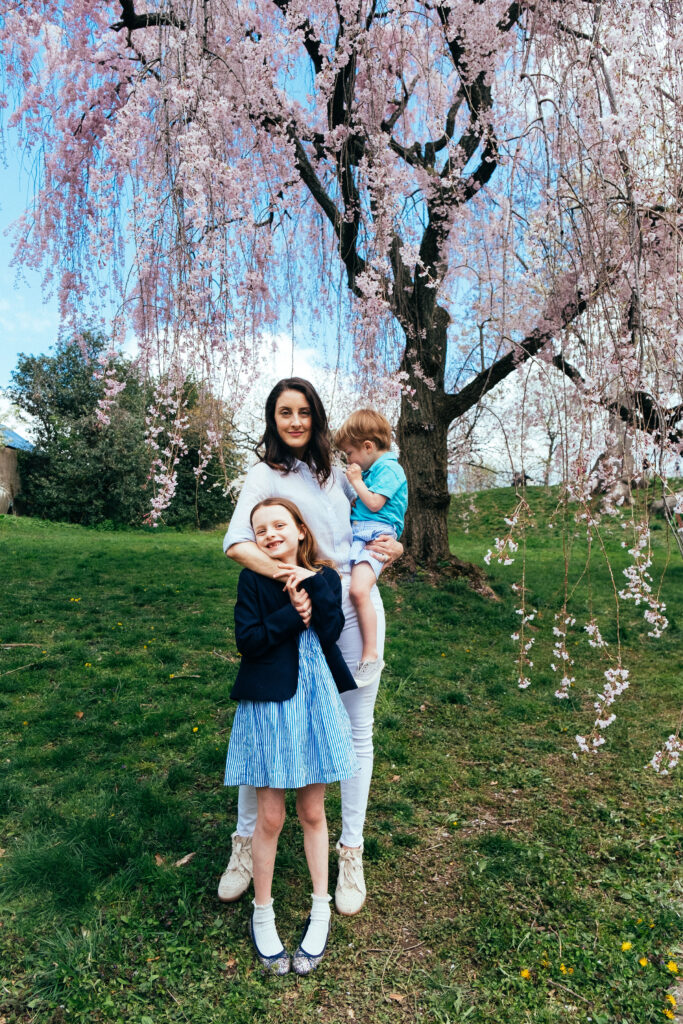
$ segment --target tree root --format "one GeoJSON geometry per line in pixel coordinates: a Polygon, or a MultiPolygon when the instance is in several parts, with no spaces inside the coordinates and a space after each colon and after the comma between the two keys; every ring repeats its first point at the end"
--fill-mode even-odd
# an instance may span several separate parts
{"type": "Polygon", "coordinates": [[[410,555],[406,554],[382,574],[382,579],[391,582],[399,583],[404,581],[425,580],[436,587],[448,580],[464,577],[473,591],[488,599],[496,601],[500,600],[490,586],[483,570],[475,564],[464,561],[453,555],[433,565],[418,565],[410,555]]]}

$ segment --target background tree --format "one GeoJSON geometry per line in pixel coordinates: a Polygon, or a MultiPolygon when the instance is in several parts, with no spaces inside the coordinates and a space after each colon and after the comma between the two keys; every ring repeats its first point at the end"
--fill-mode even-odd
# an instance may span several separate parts
{"type": "Polygon", "coordinates": [[[86,331],[80,340],[57,345],[53,355],[20,356],[9,390],[12,399],[35,419],[36,427],[33,451],[21,453],[22,503],[27,513],[49,519],[92,525],[108,521],[115,524],[140,524],[150,500],[145,493],[150,460],[144,440],[145,389],[128,363],[118,359],[116,369],[118,377],[125,384],[106,430],[98,421],[96,409],[104,390],[101,360],[105,360],[109,345],[105,336],[86,331]]]}
{"type": "MultiPolygon", "coordinates": [[[[35,418],[34,450],[20,453],[23,507],[28,514],[54,520],[90,525],[140,525],[148,515],[152,455],[145,436],[150,390],[131,361],[110,355],[110,342],[100,333],[85,330],[76,340],[57,344],[53,355],[20,356],[8,393],[17,405],[35,418]],[[115,380],[115,400],[109,396],[115,380]]],[[[232,503],[225,496],[225,483],[236,474],[239,461],[229,445],[227,429],[218,450],[207,454],[199,393],[188,385],[181,405],[189,410],[191,420],[177,465],[178,487],[164,520],[170,525],[209,526],[229,518],[232,503]]]]}
{"type": "MultiPolygon", "coordinates": [[[[5,13],[2,28],[4,71],[17,90],[19,104],[11,121],[39,156],[37,202],[18,228],[19,253],[30,262],[58,268],[63,313],[80,306],[104,264],[122,265],[125,218],[130,217],[136,274],[114,278],[122,297],[119,331],[129,313],[143,345],[143,361],[177,393],[189,366],[201,382],[225,381],[229,403],[238,400],[259,332],[286,315],[329,334],[328,318],[341,309],[355,349],[346,357],[370,395],[386,395],[387,376],[403,388],[397,435],[412,495],[405,536],[410,555],[427,564],[448,557],[447,428],[525,360],[543,351],[576,387],[576,401],[602,402],[632,429],[652,433],[664,447],[680,445],[681,395],[680,253],[681,237],[681,3],[547,0],[532,4],[487,0],[420,2],[257,0],[246,7],[231,0],[177,1],[162,4],[29,0],[5,13]]],[[[173,456],[156,474],[161,507],[169,494],[173,456]]]]}
{"type": "Polygon", "coordinates": [[[187,424],[183,432],[182,454],[176,467],[176,485],[172,503],[163,512],[163,521],[170,526],[192,526],[203,528],[229,520],[234,501],[229,485],[243,469],[243,453],[233,440],[233,430],[224,405],[194,381],[187,379],[182,390],[182,404],[187,424]],[[214,433],[217,425],[220,431],[214,433]]]}

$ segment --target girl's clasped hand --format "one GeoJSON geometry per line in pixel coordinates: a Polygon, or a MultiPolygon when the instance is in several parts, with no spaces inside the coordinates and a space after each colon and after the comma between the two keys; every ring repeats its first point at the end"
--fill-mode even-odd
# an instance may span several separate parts
{"type": "Polygon", "coordinates": [[[301,617],[306,627],[310,625],[312,606],[311,599],[305,590],[300,589],[300,585],[303,580],[312,577],[315,573],[300,566],[284,564],[274,574],[274,579],[285,580],[284,590],[288,593],[291,602],[301,617]]]}

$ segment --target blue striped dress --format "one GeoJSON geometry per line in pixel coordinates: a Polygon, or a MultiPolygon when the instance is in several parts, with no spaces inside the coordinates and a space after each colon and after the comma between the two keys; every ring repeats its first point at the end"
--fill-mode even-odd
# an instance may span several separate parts
{"type": "Polygon", "coordinates": [[[273,788],[299,788],[315,783],[327,783],[353,777],[360,768],[353,748],[350,721],[342,703],[316,633],[310,627],[299,635],[299,672],[296,694],[288,700],[281,702],[240,701],[234,719],[229,744],[223,785],[248,785],[273,788]]]}

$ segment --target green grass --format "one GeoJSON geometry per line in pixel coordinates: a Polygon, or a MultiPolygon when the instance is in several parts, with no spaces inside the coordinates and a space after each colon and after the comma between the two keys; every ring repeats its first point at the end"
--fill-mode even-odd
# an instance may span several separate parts
{"type": "MultiPolygon", "coordinates": [[[[552,617],[563,592],[563,559],[547,523],[555,498],[540,489],[529,494],[538,519],[527,540],[527,586],[538,613],[532,688],[519,692],[511,633],[519,622],[509,584],[519,578],[520,565],[492,569],[489,577],[500,601],[483,600],[457,580],[435,587],[428,577],[382,584],[388,619],[387,663],[376,711],[376,761],[366,837],[367,906],[357,919],[335,917],[330,947],[321,969],[309,979],[265,979],[256,967],[246,934],[249,901],[222,907],[214,897],[235,821],[236,792],[220,785],[232,707],[228,695],[238,664],[231,627],[237,572],[220,554],[220,534],[109,533],[0,517],[0,556],[5,580],[0,635],[0,701],[4,738],[0,767],[0,1016],[9,1024],[78,1021],[135,1024],[388,1021],[495,1024],[642,1024],[664,1020],[664,995],[674,976],[665,966],[680,946],[681,777],[659,778],[643,766],[677,723],[682,697],[683,566],[673,558],[662,590],[671,624],[661,640],[648,639],[641,609],[622,605],[624,659],[632,678],[600,756],[573,761],[574,734],[591,728],[592,693],[604,670],[581,631],[591,600],[612,645],[616,634],[608,622],[610,591],[596,557],[573,597],[576,690],[569,701],[557,702],[550,662],[552,617]]],[[[305,916],[310,889],[291,798],[279,854],[274,891],[282,937],[293,946],[305,916]]],[[[479,563],[515,502],[511,490],[480,494],[462,532],[469,497],[453,500],[453,549],[479,563]]],[[[618,572],[627,562],[617,524],[605,540],[618,572]]],[[[583,573],[585,539],[575,537],[569,571],[572,585],[583,573]]],[[[331,837],[339,833],[338,786],[327,795],[331,837]]],[[[654,532],[656,568],[663,567],[667,536],[664,529],[654,532]]]]}

